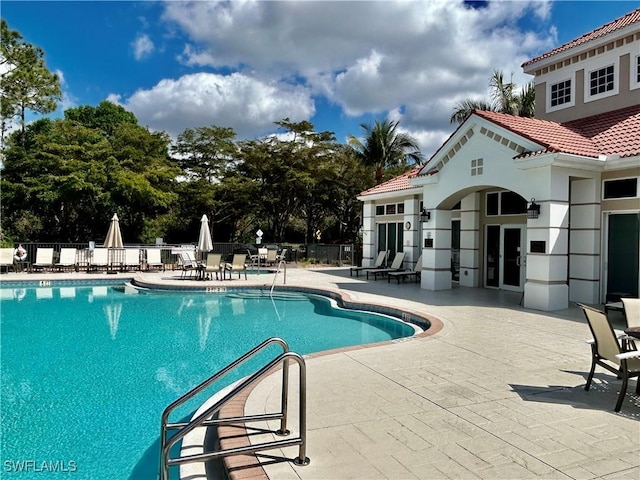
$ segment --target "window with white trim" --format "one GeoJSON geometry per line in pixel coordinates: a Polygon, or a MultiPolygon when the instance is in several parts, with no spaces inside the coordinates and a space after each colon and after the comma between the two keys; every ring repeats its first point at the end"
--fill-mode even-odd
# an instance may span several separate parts
{"type": "Polygon", "coordinates": [[[475,159],[471,160],[471,176],[483,175],[483,158],[478,158],[480,159],[475,159]]]}
{"type": "Polygon", "coordinates": [[[397,204],[376,205],[376,210],[375,212],[376,216],[381,215],[387,215],[404,214],[404,203],[399,203],[397,204]]]}
{"type": "Polygon", "coordinates": [[[571,102],[571,78],[557,83],[550,86],[550,106],[555,107],[571,102]]]}
{"type": "Polygon", "coordinates": [[[591,96],[594,96],[606,93],[614,90],[614,68],[613,64],[608,66],[594,71],[589,72],[589,91],[591,96]]]}

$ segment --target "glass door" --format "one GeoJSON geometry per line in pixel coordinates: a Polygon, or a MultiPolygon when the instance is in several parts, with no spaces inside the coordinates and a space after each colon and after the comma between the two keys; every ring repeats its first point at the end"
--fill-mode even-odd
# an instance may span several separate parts
{"type": "Polygon", "coordinates": [[[523,254],[523,246],[524,228],[520,225],[503,225],[502,230],[501,265],[502,273],[502,281],[501,288],[507,290],[522,291],[524,282],[524,270],[523,265],[525,257],[523,254]]]}
{"type": "Polygon", "coordinates": [[[524,241],[525,225],[488,225],[486,229],[485,242],[485,286],[523,292],[525,268],[524,241]]]}
{"type": "Polygon", "coordinates": [[[638,297],[640,226],[639,213],[630,214],[611,214],[608,218],[607,259],[607,280],[606,293],[638,297]]]}

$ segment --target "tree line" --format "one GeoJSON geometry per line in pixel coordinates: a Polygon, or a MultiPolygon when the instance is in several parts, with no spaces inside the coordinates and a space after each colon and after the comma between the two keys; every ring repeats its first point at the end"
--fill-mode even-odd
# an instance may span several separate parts
{"type": "MultiPolygon", "coordinates": [[[[234,129],[215,125],[186,129],[173,142],[166,132],[154,132],[139,124],[134,114],[107,100],[95,106],[85,105],[65,110],[63,118],[43,118],[27,124],[25,113],[30,111],[44,115],[54,112],[61,97],[60,79],[46,68],[43,50],[28,43],[2,19],[0,45],[0,119],[1,123],[0,178],[0,243],[31,242],[85,242],[104,238],[110,217],[117,212],[126,243],[153,243],[159,236],[169,243],[195,242],[203,213],[209,217],[215,242],[253,242],[258,227],[267,242],[323,242],[357,243],[361,220],[361,204],[356,197],[360,192],[400,174],[424,160],[416,140],[400,131],[398,121],[378,120],[371,124],[361,124],[362,137],[350,135],[346,144],[337,142],[332,131],[317,132],[309,121],[293,122],[286,118],[276,122],[278,134],[251,140],[237,140],[234,129]]],[[[532,117],[535,93],[531,83],[518,94],[512,82],[505,82],[501,71],[495,71],[490,80],[492,102],[467,100],[454,107],[451,123],[460,123],[476,108],[532,117]]]]}
{"type": "Polygon", "coordinates": [[[154,132],[139,124],[134,114],[109,101],[67,109],[63,118],[42,118],[27,124],[25,114],[28,110],[44,115],[54,112],[61,97],[60,79],[46,68],[43,50],[28,43],[1,19],[0,78],[2,137],[0,192],[0,241],[5,242],[82,242],[103,239],[110,217],[117,212],[126,243],[153,243],[159,236],[168,243],[195,242],[202,214],[207,214],[213,227],[214,241],[253,242],[257,228],[262,229],[266,241],[309,242],[316,239],[333,242],[357,242],[360,223],[360,202],[355,198],[360,192],[409,168],[418,150],[416,142],[396,131],[397,122],[379,121],[364,134],[376,132],[375,141],[390,143],[386,158],[374,157],[370,142],[351,145],[338,144],[332,132],[317,132],[309,121],[277,120],[278,134],[259,139],[238,141],[234,129],[215,125],[185,129],[174,143],[165,132],[154,132]]]}

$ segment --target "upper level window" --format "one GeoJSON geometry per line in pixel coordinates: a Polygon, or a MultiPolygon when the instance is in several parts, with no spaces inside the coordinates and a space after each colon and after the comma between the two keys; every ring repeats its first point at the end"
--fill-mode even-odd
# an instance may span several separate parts
{"type": "Polygon", "coordinates": [[[570,79],[551,85],[551,107],[555,107],[563,104],[571,102],[571,81],[570,79]]]}
{"type": "Polygon", "coordinates": [[[603,199],[629,198],[634,198],[638,197],[638,177],[630,178],[611,180],[604,180],[603,199]]]}
{"type": "Polygon", "coordinates": [[[377,205],[376,208],[376,215],[384,215],[385,209],[384,210],[384,205],[377,205]]]}
{"type": "Polygon", "coordinates": [[[639,83],[640,83],[640,56],[637,56],[636,59],[636,82],[639,83]]]}
{"type": "Polygon", "coordinates": [[[608,92],[614,90],[614,66],[611,65],[600,69],[590,72],[590,95],[593,96],[608,92]]]}
{"type": "Polygon", "coordinates": [[[388,215],[392,215],[396,214],[396,205],[394,204],[388,204],[390,205],[386,205],[386,212],[384,212],[388,215]]]}

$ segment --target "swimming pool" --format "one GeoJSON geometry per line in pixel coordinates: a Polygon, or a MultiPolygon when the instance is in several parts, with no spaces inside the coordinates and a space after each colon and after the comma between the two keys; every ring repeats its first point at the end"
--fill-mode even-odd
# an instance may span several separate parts
{"type": "MultiPolygon", "coordinates": [[[[157,475],[160,414],[166,405],[268,337],[282,337],[294,351],[305,354],[353,345],[385,341],[413,335],[413,327],[385,316],[337,308],[335,303],[323,297],[290,293],[269,297],[250,291],[232,291],[222,294],[195,292],[141,292],[129,287],[104,285],[68,285],[56,287],[1,288],[0,359],[2,379],[1,393],[2,471],[20,478],[59,476],[65,471],[80,479],[154,479],[157,475]]],[[[259,356],[239,372],[194,399],[177,415],[186,417],[218,389],[253,371],[265,361],[259,356]]],[[[273,351],[267,350],[263,355],[273,357],[273,351]]]]}

